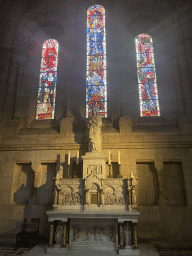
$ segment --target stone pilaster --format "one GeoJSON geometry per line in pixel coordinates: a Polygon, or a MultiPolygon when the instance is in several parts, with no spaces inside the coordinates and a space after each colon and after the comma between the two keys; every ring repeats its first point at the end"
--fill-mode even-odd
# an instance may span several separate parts
{"type": "Polygon", "coordinates": [[[84,189],[85,195],[85,204],[90,204],[89,199],[89,189],[84,189]]]}
{"type": "Polygon", "coordinates": [[[163,162],[155,162],[155,166],[157,173],[158,190],[158,204],[159,206],[164,205],[165,205],[165,200],[164,185],[164,179],[163,175],[164,177],[163,170],[163,162]]]}

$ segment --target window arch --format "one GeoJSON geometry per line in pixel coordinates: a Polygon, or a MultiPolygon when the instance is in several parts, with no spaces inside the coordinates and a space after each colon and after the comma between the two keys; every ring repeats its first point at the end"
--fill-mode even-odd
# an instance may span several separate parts
{"type": "Polygon", "coordinates": [[[136,37],[135,41],[136,45],[136,50],[137,68],[137,72],[139,88],[140,110],[140,116],[160,116],[160,112],[158,95],[157,82],[156,76],[155,65],[153,46],[152,37],[149,35],[145,34],[141,34],[136,37]]]}
{"type": "Polygon", "coordinates": [[[98,5],[94,5],[89,7],[87,11],[87,59],[86,92],[86,117],[89,117],[91,114],[91,108],[94,103],[97,107],[97,112],[103,117],[107,117],[107,93],[106,72],[107,74],[106,67],[106,42],[105,19],[105,10],[103,6],[98,5]]]}
{"type": "Polygon", "coordinates": [[[55,113],[55,104],[56,88],[57,74],[58,52],[58,42],[54,39],[48,39],[43,43],[42,54],[40,71],[40,75],[38,91],[37,103],[36,114],[36,119],[40,120],[49,119],[54,119],[55,113]]]}

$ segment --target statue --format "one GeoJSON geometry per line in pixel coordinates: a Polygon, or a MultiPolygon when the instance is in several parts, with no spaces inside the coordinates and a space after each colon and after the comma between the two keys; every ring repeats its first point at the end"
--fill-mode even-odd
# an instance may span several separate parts
{"type": "Polygon", "coordinates": [[[58,203],[57,199],[58,201],[58,195],[57,188],[55,188],[54,193],[54,204],[57,204],[58,203]]]}
{"type": "Polygon", "coordinates": [[[56,244],[54,245],[58,246],[61,246],[62,244],[62,229],[60,221],[59,220],[55,233],[55,238],[56,244]]]}
{"type": "Polygon", "coordinates": [[[97,112],[96,107],[96,105],[93,105],[92,110],[92,115],[88,125],[88,130],[89,146],[88,151],[91,152],[101,152],[102,150],[102,144],[101,139],[102,141],[101,132],[102,124],[102,120],[100,116],[97,112]]]}
{"type": "Polygon", "coordinates": [[[135,206],[137,205],[136,196],[136,192],[134,188],[132,191],[132,205],[135,206]]]}

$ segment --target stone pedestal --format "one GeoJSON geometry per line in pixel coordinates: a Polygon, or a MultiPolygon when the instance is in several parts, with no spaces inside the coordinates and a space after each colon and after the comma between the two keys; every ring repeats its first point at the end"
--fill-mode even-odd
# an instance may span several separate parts
{"type": "Polygon", "coordinates": [[[91,175],[95,175],[100,178],[106,178],[106,158],[107,158],[104,154],[96,152],[88,152],[84,155],[86,156],[82,156],[83,162],[83,178],[85,179],[89,177],[91,175]]]}

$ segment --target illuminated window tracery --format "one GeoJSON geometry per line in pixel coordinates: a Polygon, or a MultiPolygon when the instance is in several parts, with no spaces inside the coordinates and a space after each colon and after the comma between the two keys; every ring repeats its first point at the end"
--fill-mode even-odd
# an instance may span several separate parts
{"type": "Polygon", "coordinates": [[[53,39],[48,39],[50,40],[47,40],[43,43],[42,54],[40,73],[39,85],[38,90],[37,104],[36,115],[36,119],[40,120],[47,119],[54,119],[55,111],[55,104],[56,88],[57,74],[58,52],[58,43],[57,41],[53,39]]]}
{"type": "Polygon", "coordinates": [[[136,37],[135,41],[136,45],[137,70],[139,88],[140,110],[140,116],[146,117],[147,116],[160,116],[160,112],[158,95],[157,82],[154,57],[153,44],[151,36],[146,34],[141,34],[136,37]]]}
{"type": "Polygon", "coordinates": [[[97,112],[103,117],[107,117],[107,94],[106,71],[106,42],[105,19],[105,8],[99,5],[94,5],[89,8],[87,12],[87,59],[86,92],[86,117],[90,117],[92,105],[95,104],[97,107],[97,112]]]}

